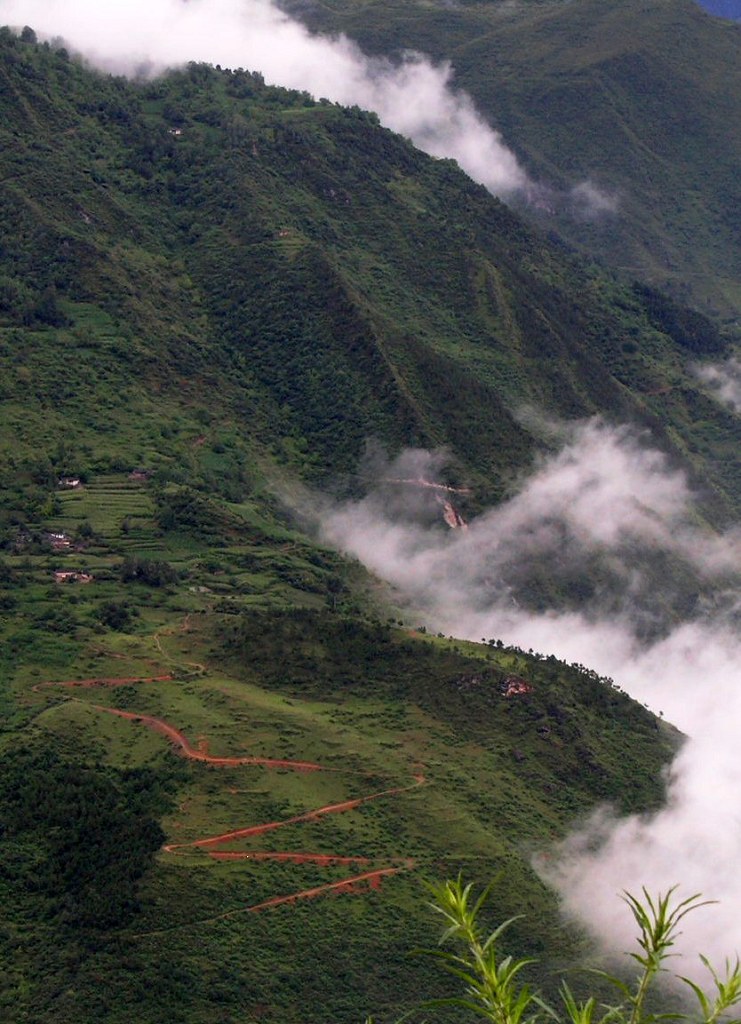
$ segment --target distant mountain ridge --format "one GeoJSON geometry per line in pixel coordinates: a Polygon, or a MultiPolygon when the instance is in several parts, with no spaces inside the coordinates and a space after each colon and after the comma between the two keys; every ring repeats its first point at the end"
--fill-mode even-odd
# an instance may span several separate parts
{"type": "Polygon", "coordinates": [[[452,63],[456,85],[470,92],[483,114],[495,125],[535,179],[552,184],[561,197],[547,210],[522,210],[546,230],[553,228],[574,244],[622,271],[734,320],[741,318],[741,174],[741,35],[734,26],[707,16],[694,0],[584,0],[510,4],[478,0],[454,5],[437,0],[336,0],[330,5],[311,0],[282,0],[286,7],[316,30],[345,32],[370,53],[394,55],[408,47],[452,63]],[[581,216],[568,201],[571,189],[586,181],[618,199],[616,216],[581,216]]]}

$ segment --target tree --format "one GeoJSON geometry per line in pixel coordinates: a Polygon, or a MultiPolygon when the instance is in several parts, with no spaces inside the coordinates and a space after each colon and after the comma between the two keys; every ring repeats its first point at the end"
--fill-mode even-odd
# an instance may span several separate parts
{"type": "Polygon", "coordinates": [[[119,631],[124,631],[131,625],[133,614],[131,609],[127,602],[119,602],[109,601],[102,605],[98,612],[98,617],[102,624],[112,629],[119,631]]]}

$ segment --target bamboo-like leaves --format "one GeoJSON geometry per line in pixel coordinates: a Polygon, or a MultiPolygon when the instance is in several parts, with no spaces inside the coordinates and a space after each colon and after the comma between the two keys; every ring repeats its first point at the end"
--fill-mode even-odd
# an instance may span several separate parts
{"type": "Polygon", "coordinates": [[[516,918],[507,919],[484,939],[479,924],[480,913],[490,891],[486,889],[474,901],[472,885],[463,883],[462,877],[431,888],[434,899],[429,906],[447,922],[439,943],[457,940],[463,944],[464,952],[460,955],[441,950],[421,951],[440,960],[445,970],[464,983],[464,995],[441,1000],[431,1000],[423,1005],[428,1008],[448,1006],[457,1006],[495,1024],[533,1024],[544,1015],[543,1005],[526,983],[520,983],[519,973],[533,961],[525,958],[517,959],[508,956],[500,959],[497,944],[503,934],[516,918]]]}
{"type": "Polygon", "coordinates": [[[713,978],[714,993],[712,997],[696,983],[685,977],[679,977],[691,990],[696,997],[701,1011],[701,1024],[714,1024],[722,1019],[725,1024],[741,1024],[741,1018],[728,1016],[728,1011],[741,1002],[741,964],[737,956],[732,967],[730,961],[726,960],[724,977],[720,976],[702,954],[700,958],[713,978]]]}
{"type": "Polygon", "coordinates": [[[724,975],[717,973],[705,957],[701,957],[713,980],[709,991],[679,974],[673,977],[688,986],[699,1004],[700,1016],[676,1012],[655,1012],[647,1007],[647,995],[660,973],[666,972],[665,961],[671,957],[681,922],[691,912],[709,903],[696,894],[677,901],[676,886],[654,897],[644,887],[641,899],[626,891],[622,896],[638,927],[637,950],[627,954],[640,969],[631,983],[604,971],[592,972],[613,986],[620,996],[616,1006],[599,1003],[594,994],[580,1001],[565,982],[561,985],[561,1011],[550,1006],[519,977],[534,960],[499,955],[499,941],[517,917],[506,920],[484,938],[479,914],[490,894],[490,886],[476,898],[471,883],[465,884],[461,877],[430,887],[433,898],[430,907],[443,918],[445,926],[439,944],[455,943],[458,953],[440,949],[418,951],[440,961],[444,969],[462,984],[461,995],[424,1002],[424,1008],[456,1007],[493,1024],[539,1024],[545,1020],[561,1024],[658,1024],[663,1021],[691,1021],[695,1024],[741,1024],[741,1017],[731,1018],[728,1011],[741,1003],[741,962],[726,962],[724,975]]]}

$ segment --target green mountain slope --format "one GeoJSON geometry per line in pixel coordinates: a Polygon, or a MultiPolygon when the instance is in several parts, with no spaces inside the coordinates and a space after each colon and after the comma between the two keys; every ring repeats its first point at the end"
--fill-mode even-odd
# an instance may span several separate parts
{"type": "Polygon", "coordinates": [[[388,0],[341,0],[328,4],[303,2],[285,5],[317,29],[344,31],[372,53],[395,53],[408,47],[453,62],[456,83],[469,92],[526,164],[534,177],[563,191],[548,202],[552,212],[536,211],[534,217],[627,274],[650,281],[692,302],[737,319],[741,305],[740,189],[737,170],[741,156],[741,33],[735,24],[710,17],[692,0],[610,3],[605,0],[536,3],[472,2],[456,5],[388,0]],[[568,191],[586,179],[617,200],[617,214],[589,215],[588,205],[568,191]]]}
{"type": "Polygon", "coordinates": [[[625,810],[656,806],[677,735],[593,672],[490,642],[476,645],[423,635],[389,614],[379,583],[305,535],[274,495],[296,477],[341,492],[352,491],[367,438],[389,447],[449,445],[452,475],[473,486],[472,508],[507,492],[543,441],[517,419],[523,403],[569,418],[595,412],[652,426],[660,443],[706,488],[705,515],[721,520],[738,506],[737,420],[703,393],[689,369],[696,358],[720,358],[730,344],[714,325],[644,288],[628,288],[537,234],[448,163],[431,161],[366,116],[265,86],[258,76],[197,66],[147,86],[96,76],[56,52],[0,33],[0,544],[0,770],[1,1018],[41,1022],[357,1021],[370,1011],[390,1019],[436,983],[405,957],[412,943],[434,939],[419,882],[461,869],[497,881],[498,913],[527,912],[512,941],[542,958],[539,978],[583,947],[530,867],[531,855],[597,802],[614,799],[625,810]]]}
{"type": "MultiPolygon", "coordinates": [[[[672,744],[649,713],[594,677],[522,654],[419,638],[326,613],[293,610],[231,618],[222,629],[223,654],[216,658],[204,648],[216,625],[210,616],[190,615],[187,630],[160,628],[158,644],[142,629],[97,640],[96,685],[72,688],[50,685],[22,692],[24,751],[4,742],[2,784],[5,930],[2,948],[4,1009],[37,1021],[159,1021],[165,1017],[185,1020],[354,1021],[372,1009],[389,1020],[424,990],[440,990],[427,966],[407,958],[412,936],[433,942],[434,926],[424,911],[420,879],[462,870],[480,877],[501,876],[495,891],[498,913],[526,908],[536,928],[522,925],[512,940],[552,964],[580,950],[579,939],[559,922],[556,905],[529,868],[528,856],[595,800],[615,799],[626,809],[649,806],[660,798],[659,773],[672,744]],[[195,753],[191,760],[179,760],[146,716],[181,730],[195,753]],[[159,682],[106,686],[107,672],[164,673],[159,682]],[[532,689],[519,696],[505,696],[513,672],[532,689]],[[154,818],[160,816],[167,846],[151,861],[160,841],[154,818]],[[281,758],[275,765],[239,763],[239,758],[281,758]]],[[[54,674],[85,673],[91,645],[84,643],[74,663],[54,674]]],[[[158,614],[172,621],[175,601],[158,614]]]]}
{"type": "MultiPolygon", "coordinates": [[[[42,338],[65,337],[54,353],[73,367],[69,346],[105,364],[114,408],[155,399],[165,419],[170,398],[182,409],[216,386],[220,400],[200,415],[250,420],[265,449],[321,481],[353,470],[368,436],[388,444],[448,445],[487,501],[503,493],[512,469],[527,462],[537,440],[517,421],[518,409],[530,403],[567,418],[601,412],[652,426],[663,443],[691,465],[722,506],[741,494],[732,446],[706,440],[709,433],[731,436],[736,422],[700,392],[687,366],[697,357],[722,355],[726,342],[708,320],[682,327],[682,314],[658,316],[647,294],[626,288],[526,229],[520,220],[445,161],[432,161],[361,113],[309,102],[308,97],[267,88],[249,73],[221,74],[201,66],[144,88],[92,77],[62,57],[6,42],[3,66],[3,270],[7,330],[41,327],[42,338]]],[[[39,411],[33,436],[56,436],[55,414],[84,403],[91,375],[67,373],[51,414],[39,411]]],[[[35,408],[29,366],[18,383],[27,425],[35,408]]],[[[100,427],[100,411],[89,401],[83,416],[100,427]]],[[[75,415],[65,439],[73,444],[80,421],[75,415]]],[[[131,422],[136,432],[151,421],[146,417],[131,422]]],[[[12,337],[7,352],[17,362],[12,337]]]]}

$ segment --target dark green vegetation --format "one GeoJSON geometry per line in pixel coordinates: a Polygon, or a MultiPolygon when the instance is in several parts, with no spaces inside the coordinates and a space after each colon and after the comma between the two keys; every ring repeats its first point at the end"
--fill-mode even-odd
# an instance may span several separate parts
{"type": "Polygon", "coordinates": [[[498,912],[525,909],[538,927],[518,926],[512,937],[550,965],[582,948],[529,866],[530,856],[597,801],[611,799],[627,810],[655,806],[661,798],[660,770],[677,742],[671,730],[593,673],[491,644],[462,644],[387,624],[376,583],[304,534],[275,495],[298,478],[348,493],[367,438],[396,450],[406,444],[451,447],[451,478],[473,486],[473,508],[508,492],[542,442],[515,418],[523,402],[567,418],[596,412],[652,427],[658,442],[705,487],[707,517],[730,517],[741,501],[735,419],[701,391],[688,369],[695,358],[727,351],[730,338],[653,291],[627,286],[540,237],[447,162],[432,162],[366,116],[265,86],[257,75],[194,66],[149,86],[96,77],[57,52],[0,32],[0,698],[2,935],[0,1017],[39,1024],[356,1022],[369,1009],[389,1019],[434,982],[426,965],[406,959],[411,935],[425,932],[419,882],[467,866],[480,878],[498,873],[498,912]],[[390,790],[372,802],[230,843],[230,852],[306,852],[365,860],[351,865],[212,859],[196,840],[390,790]],[[246,912],[263,901],[374,869],[391,871],[380,888],[246,912]],[[332,772],[208,764],[207,757],[257,757],[317,762],[332,772]],[[172,724],[201,758],[181,759],[141,715],[172,724]],[[525,681],[526,691],[506,697],[511,675],[525,681]],[[156,853],[161,830],[179,849],[156,853]],[[88,688],[40,684],[97,679],[88,688]]]}
{"type": "Polygon", "coordinates": [[[126,924],[136,909],[136,885],[165,838],[152,814],[161,814],[167,805],[155,798],[159,779],[148,769],[117,773],[62,760],[55,752],[8,751],[3,755],[0,774],[0,812],[3,824],[4,895],[12,901],[22,895],[20,911],[59,925],[63,932],[80,929],[104,930],[126,924]]]}
{"type": "MultiPolygon", "coordinates": [[[[720,355],[728,343],[698,314],[689,333],[681,315],[656,317],[654,294],[626,287],[529,231],[517,217],[445,161],[432,161],[361,113],[311,102],[307,96],[265,87],[258,76],[194,67],[145,87],[92,77],[62,55],[5,39],[3,45],[0,280],[6,299],[0,335],[5,436],[14,440],[8,488],[30,474],[29,500],[42,501],[38,488],[62,472],[92,475],[142,466],[164,485],[170,506],[187,507],[185,487],[205,488],[236,501],[260,486],[266,456],[325,484],[344,487],[369,436],[387,445],[447,446],[483,502],[501,496],[539,442],[515,417],[525,403],[566,418],[601,413],[651,426],[659,443],[690,463],[721,509],[740,499],[734,420],[699,390],[687,367],[696,357],[720,355]]],[[[192,505],[190,518],[212,515],[192,505]]]]}
{"type": "Polygon", "coordinates": [[[737,321],[741,311],[741,187],[737,170],[741,159],[741,31],[738,25],[711,17],[693,0],[520,0],[468,0],[454,5],[438,0],[286,0],[286,6],[316,28],[344,31],[370,52],[392,54],[409,47],[453,63],[457,83],[473,96],[482,112],[498,127],[536,180],[552,185],[558,191],[548,202],[552,212],[532,211],[536,220],[618,268],[737,321]],[[587,180],[618,200],[618,215],[592,216],[584,192],[571,194],[571,188],[587,180]]]}

